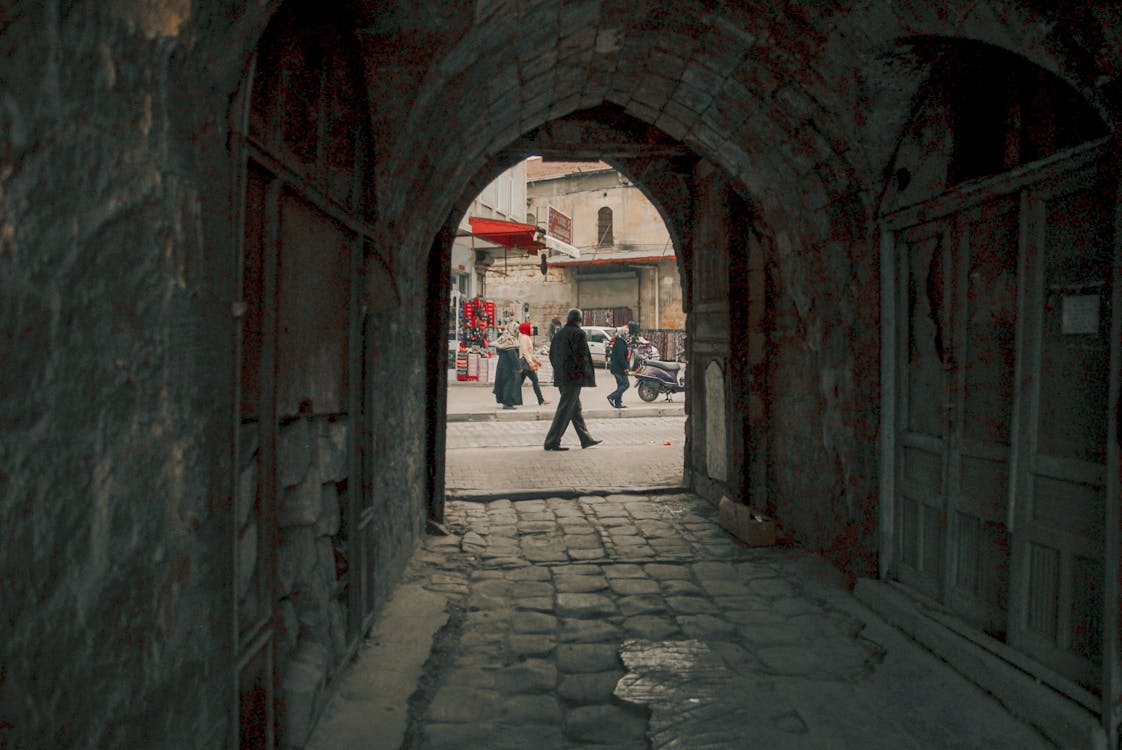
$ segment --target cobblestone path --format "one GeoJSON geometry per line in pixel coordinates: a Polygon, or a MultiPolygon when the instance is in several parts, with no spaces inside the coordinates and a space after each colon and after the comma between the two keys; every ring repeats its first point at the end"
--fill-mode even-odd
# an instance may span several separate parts
{"type": "Polygon", "coordinates": [[[592,495],[571,499],[448,503],[446,520],[453,535],[428,538],[406,577],[448,597],[451,617],[438,636],[412,704],[405,748],[411,750],[613,748],[699,749],[708,748],[1046,748],[1038,734],[1008,716],[995,702],[856,603],[830,566],[795,549],[745,549],[719,528],[709,503],[686,495],[592,495]]]}

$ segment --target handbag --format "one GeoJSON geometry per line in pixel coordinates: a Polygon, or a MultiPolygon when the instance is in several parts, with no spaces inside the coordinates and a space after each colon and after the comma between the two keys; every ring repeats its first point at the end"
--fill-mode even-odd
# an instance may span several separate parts
{"type": "Polygon", "coordinates": [[[519,357],[519,367],[518,372],[524,372],[533,371],[534,369],[525,357],[519,357]]]}

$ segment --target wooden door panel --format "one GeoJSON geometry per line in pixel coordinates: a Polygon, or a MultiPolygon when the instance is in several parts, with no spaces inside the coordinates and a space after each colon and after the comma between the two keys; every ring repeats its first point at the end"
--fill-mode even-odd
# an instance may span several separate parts
{"type": "Polygon", "coordinates": [[[1113,190],[1091,172],[1058,177],[1042,187],[1034,197],[1034,237],[1039,243],[1039,253],[1030,259],[1036,279],[1031,320],[1035,345],[1032,360],[1029,418],[1034,428],[1029,439],[1021,533],[1025,558],[1018,630],[1012,634],[1014,643],[1057,671],[1091,689],[1098,689],[1102,641],[1108,399],[1110,384],[1113,223],[1113,190]]]}
{"type": "Polygon", "coordinates": [[[898,540],[896,578],[934,598],[941,597],[944,573],[946,512],[945,507],[947,427],[946,420],[946,369],[950,352],[947,286],[949,263],[946,226],[936,223],[912,228],[901,233],[898,258],[901,295],[898,304],[905,317],[899,329],[901,386],[898,408],[897,477],[897,530],[898,540]]]}
{"type": "Polygon", "coordinates": [[[1019,214],[1017,200],[1006,195],[966,212],[956,220],[957,264],[954,273],[954,354],[956,370],[952,380],[955,421],[951,442],[950,479],[951,526],[949,531],[947,601],[951,608],[983,630],[1001,638],[1006,630],[1010,567],[1008,509],[1010,438],[1014,400],[1018,289],[1019,214]]]}

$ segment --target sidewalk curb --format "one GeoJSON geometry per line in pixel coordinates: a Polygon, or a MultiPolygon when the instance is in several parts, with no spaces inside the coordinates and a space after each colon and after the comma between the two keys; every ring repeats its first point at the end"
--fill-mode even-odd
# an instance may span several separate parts
{"type": "MultiPolygon", "coordinates": [[[[554,411],[528,410],[524,411],[516,408],[513,412],[497,407],[497,411],[491,412],[447,413],[446,422],[515,421],[552,421],[554,411]]],[[[584,419],[638,418],[685,416],[684,403],[659,407],[634,407],[626,409],[586,409],[582,411],[584,419]]]]}
{"type": "Polygon", "coordinates": [[[445,501],[486,502],[503,499],[514,501],[548,498],[558,498],[569,499],[592,495],[595,496],[613,494],[634,495],[657,495],[689,493],[689,489],[681,485],[662,485],[650,487],[607,487],[556,489],[529,489],[497,491],[491,490],[449,490],[445,492],[445,501]]]}

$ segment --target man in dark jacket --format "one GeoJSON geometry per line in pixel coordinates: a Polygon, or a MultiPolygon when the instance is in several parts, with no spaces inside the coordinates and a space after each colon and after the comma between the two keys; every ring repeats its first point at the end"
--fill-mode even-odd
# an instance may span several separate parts
{"type": "Polygon", "coordinates": [[[612,393],[608,394],[607,399],[614,408],[627,408],[621,402],[622,395],[630,386],[628,375],[629,362],[628,351],[628,342],[625,336],[617,331],[614,335],[610,347],[610,355],[609,368],[616,381],[617,388],[612,393]]]}
{"type": "Polygon", "coordinates": [[[544,443],[545,450],[568,450],[559,444],[571,421],[584,448],[592,447],[603,441],[593,439],[589,433],[583,418],[580,400],[580,388],[596,386],[591,354],[584,331],[580,326],[582,315],[581,309],[574,308],[569,310],[566,324],[553,337],[550,347],[550,361],[553,368],[554,383],[560,391],[560,396],[553,420],[544,443]]]}

